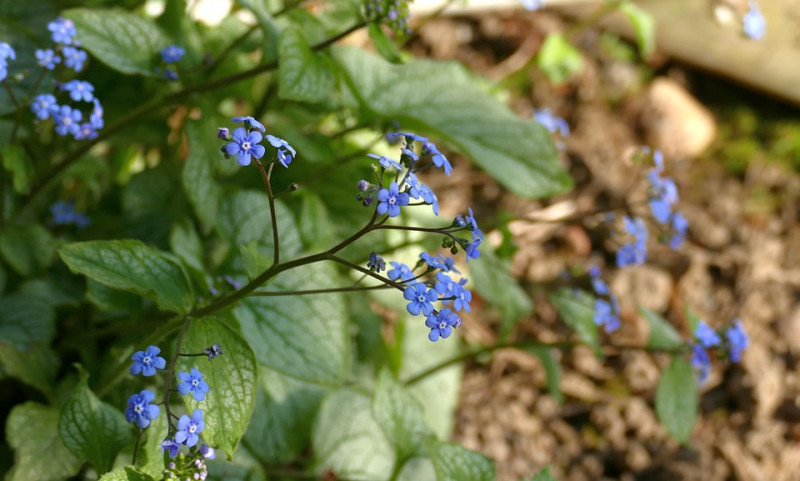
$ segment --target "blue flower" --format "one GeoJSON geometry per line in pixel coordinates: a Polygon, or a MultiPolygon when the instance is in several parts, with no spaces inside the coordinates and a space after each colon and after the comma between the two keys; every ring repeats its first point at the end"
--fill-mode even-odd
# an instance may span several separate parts
{"type": "Polygon", "coordinates": [[[369,269],[378,273],[386,269],[385,261],[375,252],[371,252],[368,259],[367,266],[369,269]]]}
{"type": "Polygon", "coordinates": [[[596,266],[592,266],[589,270],[592,286],[596,294],[603,296],[608,295],[610,291],[606,283],[602,280],[601,275],[601,270],[596,266]]]}
{"type": "Polygon", "coordinates": [[[526,9],[533,11],[541,9],[545,7],[545,0],[521,0],[521,2],[526,9]]]}
{"type": "Polygon", "coordinates": [[[161,52],[162,59],[166,63],[172,63],[177,62],[185,55],[185,51],[182,47],[175,45],[171,45],[164,48],[161,52]]]}
{"type": "Polygon", "coordinates": [[[160,411],[158,406],[150,404],[155,398],[154,393],[148,390],[143,390],[138,394],[131,395],[128,401],[128,407],[125,411],[125,417],[128,422],[134,422],[138,427],[143,429],[149,427],[150,421],[158,417],[160,411]]]}
{"type": "Polygon", "coordinates": [[[100,129],[104,127],[104,121],[103,119],[104,111],[99,101],[95,97],[93,100],[94,106],[93,110],[90,116],[90,122],[95,129],[100,129]]]}
{"type": "Polygon", "coordinates": [[[91,139],[97,138],[98,134],[93,125],[89,122],[81,123],[78,131],[74,135],[76,140],[91,139]]]}
{"type": "Polygon", "coordinates": [[[410,186],[408,192],[411,198],[417,199],[421,198],[427,204],[432,205],[434,214],[438,216],[439,214],[439,207],[437,198],[431,189],[418,181],[416,175],[409,172],[405,183],[410,186]]]}
{"type": "Polygon", "coordinates": [[[688,222],[679,212],[675,212],[673,216],[672,223],[673,231],[674,231],[669,244],[671,249],[675,250],[684,242],[688,227],[688,222]]]}
{"type": "Polygon", "coordinates": [[[5,42],[0,42],[0,62],[5,63],[6,59],[16,60],[16,56],[15,51],[11,45],[5,42]]]}
{"type": "Polygon", "coordinates": [[[473,240],[479,239],[483,241],[483,233],[479,228],[472,209],[471,207],[468,208],[469,214],[465,219],[466,223],[470,225],[472,230],[472,234],[473,240]]]}
{"type": "Polygon", "coordinates": [[[759,9],[757,3],[752,0],[749,3],[749,9],[746,13],[743,18],[744,33],[748,37],[756,40],[760,39],[764,36],[766,28],[766,20],[759,9]]]}
{"type": "Polygon", "coordinates": [[[426,320],[425,325],[431,329],[428,336],[430,340],[434,342],[440,338],[446,338],[450,336],[454,327],[460,326],[460,319],[458,315],[454,313],[448,308],[444,308],[439,311],[438,315],[434,314],[429,315],[426,320]]]}
{"type": "Polygon", "coordinates": [[[406,161],[409,165],[413,165],[419,160],[419,156],[415,152],[409,148],[403,147],[401,150],[401,161],[406,161]]]}
{"type": "Polygon", "coordinates": [[[468,263],[470,259],[475,259],[479,257],[480,253],[479,249],[482,242],[481,238],[473,239],[473,241],[468,243],[465,247],[466,259],[468,263]]]}
{"type": "Polygon", "coordinates": [[[55,129],[56,133],[63,136],[70,134],[74,135],[78,133],[82,116],[81,112],[68,106],[64,105],[52,114],[56,126],[55,129]]]}
{"type": "MultiPolygon", "coordinates": [[[[570,137],[570,129],[568,123],[562,118],[552,113],[550,109],[545,108],[534,110],[534,119],[552,133],[559,132],[562,137],[570,137]]],[[[536,3],[536,0],[533,1],[528,3],[536,3]]],[[[538,2],[543,6],[543,1],[538,2]]],[[[529,8],[530,10],[534,10],[536,8],[529,8]]]]}
{"type": "Polygon", "coordinates": [[[235,129],[232,135],[232,141],[225,146],[225,153],[231,156],[236,155],[239,165],[244,166],[248,166],[251,162],[251,157],[258,159],[264,155],[265,151],[265,147],[259,144],[263,138],[260,133],[253,131],[249,133],[243,128],[240,127],[235,129]]]}
{"type": "Polygon", "coordinates": [[[366,156],[376,159],[381,166],[386,169],[393,168],[399,171],[403,169],[402,165],[390,158],[385,156],[370,153],[366,156]]]}
{"type": "Polygon", "coordinates": [[[454,311],[460,311],[463,309],[470,313],[471,309],[469,303],[472,299],[472,295],[470,290],[463,287],[469,280],[463,278],[456,282],[447,274],[440,272],[436,274],[436,281],[434,287],[438,294],[443,297],[442,301],[445,306],[452,301],[454,311]]]}
{"type": "Polygon", "coordinates": [[[59,16],[57,19],[49,23],[48,24],[48,30],[52,32],[51,38],[54,42],[69,45],[73,43],[73,38],[76,34],[76,30],[73,22],[69,19],[65,19],[59,16]]]}
{"type": "Polygon", "coordinates": [[[66,83],[61,86],[61,91],[69,91],[71,99],[77,102],[82,100],[90,103],[94,98],[93,94],[94,88],[88,81],[73,80],[66,83]]]}
{"type": "Polygon", "coordinates": [[[208,347],[203,350],[203,353],[207,355],[209,361],[214,358],[219,356],[223,354],[222,351],[221,345],[217,344],[208,347]]]}
{"type": "Polygon", "coordinates": [[[48,70],[52,70],[55,69],[55,64],[60,63],[61,59],[52,49],[37,49],[35,52],[38,64],[42,67],[48,70]]]}
{"type": "Polygon", "coordinates": [[[205,443],[203,443],[200,447],[198,451],[204,458],[209,459],[215,459],[215,452],[214,448],[211,447],[205,443]]]}
{"type": "Polygon", "coordinates": [[[725,335],[728,341],[730,353],[730,358],[732,362],[740,362],[742,351],[746,349],[749,345],[749,339],[744,329],[740,320],[736,319],[733,326],[727,329],[725,335]]]}
{"type": "Polygon", "coordinates": [[[699,382],[703,383],[706,379],[710,371],[711,365],[710,357],[704,347],[700,344],[696,344],[692,347],[691,364],[700,371],[699,376],[699,382]]]}
{"type": "MultiPolygon", "coordinates": [[[[650,205],[653,216],[659,223],[664,224],[669,223],[673,205],[679,201],[677,188],[673,180],[669,178],[662,178],[659,173],[664,169],[657,167],[649,171],[648,176],[652,189],[652,197],[650,201],[650,205]]],[[[663,166],[663,158],[661,161],[663,166]]]]}
{"type": "Polygon", "coordinates": [[[615,331],[620,328],[621,323],[616,311],[615,306],[610,302],[604,299],[595,299],[594,323],[599,326],[604,326],[605,332],[610,333],[615,331]]]}
{"type": "Polygon", "coordinates": [[[53,217],[53,223],[56,225],[63,225],[74,224],[81,228],[85,227],[91,224],[91,220],[85,215],[75,211],[73,202],[57,201],[50,207],[50,211],[53,217]]]}
{"type": "Polygon", "coordinates": [[[180,445],[170,438],[166,438],[161,444],[162,452],[167,451],[170,458],[174,458],[178,453],[180,445]]]}
{"type": "Polygon", "coordinates": [[[697,326],[694,333],[695,337],[703,347],[708,348],[720,345],[721,340],[717,332],[701,320],[697,326]]]}
{"type": "Polygon", "coordinates": [[[400,207],[408,205],[409,201],[409,193],[400,193],[397,183],[393,182],[389,185],[389,189],[384,188],[379,190],[376,196],[378,201],[377,212],[380,216],[388,213],[388,217],[397,217],[401,212],[400,207]]]}
{"type": "Polygon", "coordinates": [[[403,138],[407,146],[415,141],[425,142],[429,139],[412,133],[404,132],[395,132],[393,133],[387,133],[386,136],[387,142],[391,143],[395,143],[398,139],[403,138]]]}
{"type": "Polygon", "coordinates": [[[242,287],[240,282],[238,281],[233,277],[229,275],[225,275],[224,277],[223,275],[223,280],[231,286],[234,290],[238,290],[242,287]]]}
{"type": "Polygon", "coordinates": [[[64,47],[62,54],[65,66],[74,70],[74,71],[79,72],[83,69],[83,65],[87,59],[87,55],[85,51],[81,49],[73,47],[64,47]]]}
{"type": "Polygon", "coordinates": [[[394,261],[390,261],[390,263],[394,268],[389,270],[387,273],[388,279],[394,280],[401,279],[402,281],[406,281],[415,277],[412,271],[406,264],[400,263],[394,261]]]}
{"type": "Polygon", "coordinates": [[[160,349],[155,346],[150,346],[144,351],[138,351],[132,355],[131,360],[135,361],[130,368],[130,373],[133,375],[137,375],[141,373],[145,376],[150,376],[155,375],[158,369],[164,369],[166,366],[166,360],[158,355],[160,353],[160,349]]]}
{"type": "Polygon", "coordinates": [[[437,148],[435,144],[427,141],[423,143],[422,154],[424,156],[430,155],[432,161],[436,167],[443,168],[445,172],[445,174],[449,176],[452,171],[452,166],[448,160],[437,148]]]}
{"type": "Polygon", "coordinates": [[[184,372],[178,373],[178,377],[182,382],[179,383],[177,388],[179,393],[182,395],[192,394],[193,398],[197,401],[202,401],[205,399],[205,395],[209,392],[209,386],[203,379],[203,375],[199,370],[192,368],[190,373],[184,372]]]}
{"type": "Polygon", "coordinates": [[[191,447],[197,444],[199,440],[199,435],[203,430],[205,426],[203,418],[203,412],[199,409],[195,409],[191,418],[187,415],[182,415],[179,420],[177,426],[177,431],[174,438],[176,442],[191,447]]]}
{"type": "Polygon", "coordinates": [[[429,289],[422,283],[418,282],[408,287],[404,290],[404,298],[410,302],[407,306],[407,311],[413,315],[419,315],[421,311],[425,316],[429,316],[433,311],[434,308],[432,302],[436,301],[438,298],[437,292],[433,289],[429,289]]]}
{"type": "Polygon", "coordinates": [[[624,216],[625,230],[634,236],[634,240],[632,243],[623,245],[617,252],[617,265],[621,267],[629,265],[637,265],[645,262],[647,255],[647,244],[648,233],[647,228],[643,220],[639,218],[632,219],[628,216],[624,216]]]}
{"type": "Polygon", "coordinates": [[[33,102],[31,105],[31,109],[38,119],[45,120],[59,110],[59,106],[57,105],[55,96],[51,94],[41,94],[34,97],[33,102]]]}
{"type": "Polygon", "coordinates": [[[247,129],[255,129],[265,133],[265,126],[251,116],[242,116],[240,117],[235,117],[230,120],[233,122],[243,122],[247,129]]]}
{"type": "Polygon", "coordinates": [[[272,146],[277,148],[277,158],[282,165],[287,168],[296,155],[296,151],[289,143],[282,139],[271,135],[266,135],[266,139],[272,146]],[[287,150],[292,153],[287,155],[287,150]]]}

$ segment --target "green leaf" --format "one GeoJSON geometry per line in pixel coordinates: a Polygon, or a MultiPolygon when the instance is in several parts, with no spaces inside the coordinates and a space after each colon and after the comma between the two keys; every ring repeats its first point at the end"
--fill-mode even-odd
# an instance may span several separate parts
{"type": "Polygon", "coordinates": [[[529,314],[533,308],[533,304],[529,296],[509,273],[509,264],[498,259],[490,245],[481,249],[481,256],[469,263],[470,275],[475,284],[475,289],[494,306],[501,312],[501,324],[500,335],[501,339],[505,339],[516,324],[523,317],[529,314]]]}
{"type": "Polygon", "coordinates": [[[124,311],[137,314],[141,312],[143,308],[143,299],[139,296],[123,291],[111,288],[89,279],[87,285],[86,298],[96,306],[103,310],[110,311],[124,311]]]}
{"type": "Polygon", "coordinates": [[[550,467],[548,466],[543,469],[527,481],[559,481],[550,473],[550,467]]]}
{"type": "Polygon", "coordinates": [[[55,335],[55,313],[51,304],[44,302],[38,295],[23,293],[18,293],[0,298],[0,339],[19,350],[24,350],[37,343],[49,345],[55,335]]]}
{"type": "Polygon", "coordinates": [[[32,179],[34,174],[34,168],[30,159],[24,150],[21,145],[10,144],[5,147],[2,152],[2,161],[3,167],[11,173],[13,187],[15,192],[22,194],[27,194],[32,179]]]}
{"type": "Polygon", "coordinates": [[[298,227],[307,250],[312,251],[326,249],[333,245],[335,234],[335,227],[333,223],[328,209],[320,196],[309,191],[302,191],[302,201],[300,211],[298,218],[298,227]]]}
{"type": "Polygon", "coordinates": [[[26,350],[18,350],[3,342],[0,342],[0,365],[7,376],[15,378],[37,389],[52,399],[55,395],[53,390],[55,375],[60,363],[58,357],[54,351],[45,345],[37,344],[26,350]]]}
{"type": "Polygon", "coordinates": [[[279,465],[293,462],[307,449],[311,440],[311,425],[325,393],[320,387],[302,382],[261,367],[259,371],[259,387],[256,398],[256,407],[245,434],[246,444],[259,447],[251,453],[266,465],[279,465]]]}
{"type": "Polygon", "coordinates": [[[278,85],[278,94],[281,99],[313,103],[321,102],[326,99],[336,83],[333,72],[334,64],[322,54],[314,52],[301,32],[295,28],[288,28],[281,33],[278,49],[279,58],[278,85]]]}
{"type": "Polygon", "coordinates": [[[550,295],[550,299],[567,325],[576,331],[581,340],[587,344],[596,348],[599,348],[599,338],[598,327],[594,321],[594,304],[592,296],[581,290],[575,290],[563,288],[550,295]]]}
{"type": "Polygon", "coordinates": [[[357,99],[364,114],[388,123],[398,121],[404,129],[413,130],[438,137],[468,156],[478,165],[514,193],[526,198],[546,197],[563,192],[571,187],[571,178],[560,164],[551,136],[544,127],[533,121],[520,119],[506,106],[477,86],[474,78],[459,64],[427,60],[417,60],[404,65],[393,65],[376,56],[355,48],[334,49],[334,54],[344,71],[352,95],[357,99]]]}
{"type": "Polygon", "coordinates": [[[29,225],[16,225],[10,226],[0,231],[0,252],[8,264],[23,276],[30,277],[42,274],[55,258],[55,241],[47,230],[41,224],[31,224],[29,225]]]}
{"type": "Polygon", "coordinates": [[[653,18],[649,13],[630,1],[625,1],[619,7],[631,23],[635,33],[638,47],[642,57],[647,58],[653,53],[655,44],[655,23],[653,18]]]}
{"type": "Polygon", "coordinates": [[[137,457],[137,464],[139,469],[143,472],[157,479],[161,479],[163,475],[164,463],[164,453],[161,444],[167,436],[168,430],[168,420],[166,415],[160,415],[151,421],[150,425],[144,431],[137,457]]]}
{"type": "Polygon", "coordinates": [[[402,58],[396,45],[392,39],[388,37],[381,27],[380,24],[372,22],[368,24],[368,34],[375,48],[381,56],[389,62],[397,64],[402,62],[402,58]]]}
{"type": "Polygon", "coordinates": [[[547,389],[550,394],[558,404],[562,404],[564,400],[563,393],[561,389],[561,365],[556,356],[557,349],[543,346],[531,347],[525,348],[525,350],[538,357],[542,363],[546,373],[547,385],[547,389]]]}
{"type": "Polygon", "coordinates": [[[154,478],[133,466],[122,466],[111,471],[102,476],[99,481],[154,481],[154,478]]]}
{"type": "MultiPolygon", "coordinates": [[[[287,375],[310,382],[328,384],[337,384],[345,380],[349,371],[349,357],[347,313],[342,295],[338,293],[302,296],[250,297],[235,307],[234,313],[240,324],[243,336],[250,342],[259,363],[287,375]]],[[[317,263],[285,272],[269,285],[268,291],[287,291],[319,288],[320,279],[331,285],[342,285],[331,265],[317,263]]]]}
{"type": "Polygon", "coordinates": [[[223,354],[210,362],[203,357],[180,357],[178,365],[181,370],[188,371],[194,367],[201,371],[211,390],[203,401],[195,401],[191,394],[183,397],[189,413],[196,409],[202,409],[204,413],[205,429],[202,437],[211,446],[224,450],[230,461],[240,439],[244,433],[253,410],[256,388],[256,368],[253,352],[246,341],[219,319],[209,318],[193,319],[184,339],[182,351],[197,353],[214,344],[222,345],[223,354]]]}
{"type": "Polygon", "coordinates": [[[5,481],[59,481],[77,474],[84,461],[71,453],[62,442],[58,432],[59,413],[58,409],[32,402],[28,402],[15,406],[9,413],[6,423],[6,437],[8,444],[15,452],[15,463],[5,477],[5,481]]]}
{"type": "MultiPolygon", "coordinates": [[[[245,190],[238,190],[228,194],[223,198],[218,217],[217,230],[221,237],[237,247],[256,241],[271,254],[272,248],[272,229],[267,194],[259,191],[245,190]]],[[[299,253],[302,247],[302,242],[291,212],[280,202],[276,202],[276,214],[280,238],[282,259],[299,253]]]]}
{"type": "Polygon", "coordinates": [[[77,38],[89,52],[111,68],[126,74],[141,74],[147,76],[154,76],[154,58],[162,48],[168,45],[169,41],[160,30],[152,19],[118,9],[101,9],[75,8],[63,12],[63,16],[74,21],[77,32],[77,38]]]}
{"type": "Polygon", "coordinates": [[[698,398],[697,385],[691,365],[684,359],[676,356],[663,373],[656,390],[655,405],[657,416],[669,434],[683,444],[687,443],[696,421],[698,405],[698,398]]]}
{"type": "Polygon", "coordinates": [[[101,474],[110,470],[118,453],[131,439],[131,430],[122,413],[113,406],[102,401],[88,388],[88,373],[79,366],[80,381],[64,404],[59,421],[58,431],[66,447],[77,457],[90,461],[101,474]]]}
{"type": "Polygon", "coordinates": [[[251,241],[250,243],[240,246],[240,250],[242,255],[242,259],[249,279],[254,279],[268,268],[272,263],[272,258],[262,254],[257,241],[251,241]]]}
{"type": "Polygon", "coordinates": [[[312,434],[312,451],[314,455],[315,472],[321,474],[327,471],[335,472],[339,477],[346,479],[367,479],[377,481],[388,481],[394,462],[394,455],[392,447],[385,437],[380,427],[372,415],[369,397],[346,389],[341,389],[331,394],[323,401],[315,422],[312,434]]]}
{"type": "Polygon", "coordinates": [[[495,468],[493,462],[484,456],[455,443],[443,442],[429,439],[426,445],[428,454],[433,462],[437,481],[495,481],[495,468]]]}
{"type": "Polygon", "coordinates": [[[540,50],[537,56],[537,64],[552,83],[557,84],[564,83],[575,75],[582,69],[583,63],[580,52],[569,43],[562,34],[556,33],[551,33],[547,37],[540,50]]]}
{"type": "Polygon", "coordinates": [[[188,313],[194,303],[194,294],[183,268],[164,253],[134,240],[113,240],[111,241],[93,241],[74,243],[61,248],[59,252],[61,257],[73,272],[84,275],[106,286],[131,292],[155,300],[161,309],[181,313],[188,313]]]}
{"type": "Polygon", "coordinates": [[[384,370],[380,373],[372,402],[372,413],[389,441],[393,444],[398,462],[403,462],[418,454],[421,454],[425,438],[434,436],[425,424],[423,417],[424,409],[421,403],[408,392],[406,388],[393,379],[388,370],[384,370]]]}
{"type": "Polygon", "coordinates": [[[167,248],[172,225],[183,220],[188,216],[189,203],[182,188],[175,187],[181,183],[180,173],[175,164],[170,162],[162,162],[158,167],[146,170],[133,176],[124,188],[122,195],[123,216],[124,224],[123,228],[117,231],[124,231],[128,237],[141,240],[149,245],[161,248],[167,248]]]}
{"type": "Polygon", "coordinates": [[[200,121],[189,120],[186,125],[186,136],[190,151],[183,169],[182,178],[184,188],[198,218],[206,235],[213,230],[222,196],[220,187],[215,179],[217,158],[221,156],[219,139],[213,134],[216,130],[215,126],[208,119],[200,121]]]}
{"type": "Polygon", "coordinates": [[[640,306],[638,310],[644,316],[648,323],[650,332],[647,344],[648,348],[654,350],[671,350],[681,347],[684,343],[679,334],[669,322],[654,311],[640,306]]]}
{"type": "Polygon", "coordinates": [[[690,331],[693,337],[697,330],[699,323],[703,321],[695,314],[690,310],[687,305],[685,312],[689,326],[690,331]]]}

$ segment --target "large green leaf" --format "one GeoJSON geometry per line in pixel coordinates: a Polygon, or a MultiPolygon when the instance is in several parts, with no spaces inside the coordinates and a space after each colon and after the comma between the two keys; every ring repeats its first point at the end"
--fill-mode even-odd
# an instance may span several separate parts
{"type": "Polygon", "coordinates": [[[219,140],[212,134],[216,129],[207,119],[199,121],[188,121],[186,127],[186,134],[190,152],[183,170],[182,179],[184,188],[205,233],[209,233],[214,227],[221,198],[221,189],[215,179],[217,158],[221,156],[219,140]]]}
{"type": "Polygon", "coordinates": [[[0,298],[0,342],[7,343],[18,350],[25,350],[33,344],[38,343],[49,345],[55,334],[55,313],[51,304],[45,301],[38,295],[26,293],[18,293],[0,298]]]}
{"type": "Polygon", "coordinates": [[[567,325],[576,331],[582,341],[596,348],[599,346],[599,337],[598,328],[594,321],[594,305],[592,296],[581,290],[575,290],[566,288],[562,288],[551,295],[550,299],[567,325]]]}
{"type": "Polygon", "coordinates": [[[118,453],[131,439],[131,430],[122,413],[114,407],[101,401],[88,387],[88,373],[81,368],[79,383],[64,404],[59,420],[58,431],[66,447],[78,458],[88,460],[101,474],[110,470],[118,453]]]}
{"type": "Polygon", "coordinates": [[[22,194],[27,194],[34,174],[34,167],[30,158],[21,145],[11,144],[3,148],[0,158],[2,158],[2,168],[11,172],[12,183],[15,192],[22,194]]]}
{"type": "Polygon", "coordinates": [[[0,252],[8,264],[23,276],[29,277],[41,274],[52,262],[55,258],[55,241],[47,230],[39,224],[32,224],[28,225],[17,225],[8,227],[0,231],[0,252]]]}
{"type": "MultiPolygon", "coordinates": [[[[218,216],[217,230],[223,238],[233,244],[236,248],[255,241],[272,255],[272,228],[267,194],[261,191],[243,190],[237,190],[224,196],[218,216]]],[[[282,259],[298,253],[302,247],[302,241],[291,212],[280,202],[276,202],[276,215],[280,237],[282,259]]]]}
{"type": "Polygon", "coordinates": [[[697,383],[691,365],[684,359],[676,356],[662,374],[656,391],[655,404],[657,416],[668,432],[681,443],[686,444],[696,421],[698,405],[697,383]]]}
{"type": "Polygon", "coordinates": [[[83,462],[65,447],[58,432],[59,413],[58,409],[31,402],[16,405],[9,414],[6,424],[6,440],[15,453],[14,465],[6,475],[5,481],[59,481],[77,474],[83,462]]]}
{"type": "Polygon", "coordinates": [[[42,344],[36,344],[25,350],[19,350],[3,342],[0,342],[0,366],[5,374],[36,388],[43,393],[51,398],[55,397],[53,388],[56,371],[59,366],[59,358],[53,350],[42,344]]]}
{"type": "Polygon", "coordinates": [[[82,274],[106,286],[131,292],[155,300],[159,307],[165,310],[183,313],[190,311],[194,301],[194,294],[183,268],[169,256],[138,241],[132,240],[114,240],[110,241],[93,241],[74,243],[60,249],[60,256],[73,272],[82,274]]]}
{"type": "Polygon", "coordinates": [[[671,350],[681,347],[684,343],[679,334],[668,321],[652,310],[640,306],[639,311],[645,318],[648,323],[650,331],[647,346],[649,349],[658,350],[671,350]]]}
{"type": "Polygon", "coordinates": [[[152,19],[122,10],[116,9],[100,10],[102,9],[77,8],[64,11],[63,16],[74,21],[77,32],[77,38],[89,52],[113,69],[128,74],[154,75],[154,58],[162,48],[168,45],[169,41],[160,30],[152,19]]]}
{"type": "Polygon", "coordinates": [[[281,33],[278,49],[280,64],[278,75],[278,94],[282,99],[313,103],[324,101],[333,88],[335,79],[333,71],[335,64],[323,54],[314,52],[301,31],[295,28],[288,28],[281,33]]]}
{"type": "Polygon", "coordinates": [[[437,481],[495,481],[495,468],[493,462],[484,456],[455,443],[443,442],[429,439],[425,446],[434,465],[437,481]]]}
{"type": "Polygon", "coordinates": [[[141,471],[137,468],[133,466],[122,466],[111,471],[102,476],[99,481],[153,481],[154,478],[148,474],[141,471]]]}
{"type": "Polygon", "coordinates": [[[256,408],[247,429],[243,442],[246,446],[256,448],[251,453],[266,465],[277,465],[291,463],[308,448],[310,441],[311,424],[323,398],[325,391],[318,386],[304,383],[262,367],[259,371],[259,387],[256,399],[256,408]]]}
{"type": "Polygon", "coordinates": [[[370,407],[370,399],[366,396],[351,390],[343,389],[330,394],[323,402],[316,419],[312,435],[315,471],[319,475],[329,470],[346,479],[362,479],[376,481],[385,481],[389,479],[395,459],[393,450],[373,416],[370,407]]]}
{"type": "Polygon", "coordinates": [[[196,368],[202,372],[211,390],[203,401],[195,401],[192,395],[183,396],[189,412],[199,408],[204,411],[205,429],[202,436],[209,445],[224,450],[231,460],[236,446],[244,433],[253,410],[256,390],[256,367],[253,353],[247,342],[220,320],[215,318],[193,319],[181,347],[182,352],[197,353],[214,344],[222,345],[223,355],[209,361],[201,357],[180,357],[178,365],[180,370],[188,372],[192,368],[196,368]]]}
{"type": "Polygon", "coordinates": [[[405,128],[436,136],[461,151],[515,194],[528,198],[547,197],[567,190],[571,185],[571,179],[559,162],[551,136],[544,127],[533,121],[521,119],[505,106],[479,87],[465,69],[456,63],[445,63],[427,60],[417,60],[404,65],[393,65],[378,57],[356,48],[341,48],[334,51],[335,57],[343,68],[351,93],[357,98],[362,109],[370,116],[388,123],[396,120],[405,128]]]}
{"type": "MultiPolygon", "coordinates": [[[[289,376],[311,382],[327,384],[338,384],[346,379],[349,364],[348,327],[346,307],[341,294],[332,293],[315,295],[267,297],[250,297],[238,305],[234,312],[240,324],[243,335],[250,343],[259,363],[289,376]]],[[[326,285],[337,286],[342,284],[331,265],[318,263],[285,272],[268,286],[268,291],[287,291],[319,288],[322,281],[326,285]]]]}
{"type": "Polygon", "coordinates": [[[157,479],[161,479],[164,467],[164,451],[161,446],[161,444],[167,436],[168,430],[168,420],[166,415],[160,415],[152,421],[144,432],[137,455],[137,465],[139,470],[157,479]]]}
{"type": "Polygon", "coordinates": [[[434,436],[424,423],[424,409],[421,403],[408,392],[406,388],[394,380],[389,371],[385,370],[380,373],[372,402],[372,409],[373,415],[389,441],[393,444],[398,462],[404,462],[415,455],[422,452],[425,438],[434,436]]]}

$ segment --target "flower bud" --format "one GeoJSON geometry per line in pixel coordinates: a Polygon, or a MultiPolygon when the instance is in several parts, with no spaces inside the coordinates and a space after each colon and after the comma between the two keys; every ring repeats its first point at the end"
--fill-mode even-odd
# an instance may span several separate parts
{"type": "Polygon", "coordinates": [[[362,192],[366,192],[369,188],[370,184],[365,180],[361,179],[358,183],[358,190],[362,192]]]}
{"type": "Polygon", "coordinates": [[[231,136],[230,131],[228,128],[224,127],[218,127],[218,138],[222,140],[231,140],[231,136]]]}

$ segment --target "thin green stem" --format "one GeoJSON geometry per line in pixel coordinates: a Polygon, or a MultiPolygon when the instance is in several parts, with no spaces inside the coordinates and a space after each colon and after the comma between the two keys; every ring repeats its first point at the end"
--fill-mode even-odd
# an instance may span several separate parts
{"type": "Polygon", "coordinates": [[[273,265],[278,265],[280,262],[280,250],[278,224],[277,221],[275,205],[275,197],[271,185],[271,174],[275,164],[274,159],[269,165],[266,171],[260,159],[255,159],[257,165],[261,174],[264,185],[267,192],[270,211],[270,218],[272,227],[273,243],[273,265]]]}
{"type": "Polygon", "coordinates": [[[386,285],[379,285],[377,286],[355,287],[352,286],[348,287],[330,288],[307,290],[283,291],[260,291],[251,293],[251,297],[272,297],[308,295],[333,293],[344,292],[352,292],[378,290],[390,288],[394,286],[386,285]]]}
{"type": "Polygon", "coordinates": [[[139,447],[140,447],[141,438],[144,431],[143,429],[139,428],[138,431],[133,451],[132,459],[131,464],[135,466],[139,447]]]}
{"type": "Polygon", "coordinates": [[[176,344],[175,354],[171,360],[166,373],[166,379],[164,401],[163,401],[166,413],[168,417],[169,425],[169,432],[173,432],[175,428],[172,420],[169,400],[170,398],[175,368],[179,356],[183,338],[192,320],[187,316],[184,320],[177,337],[176,344]]]}

